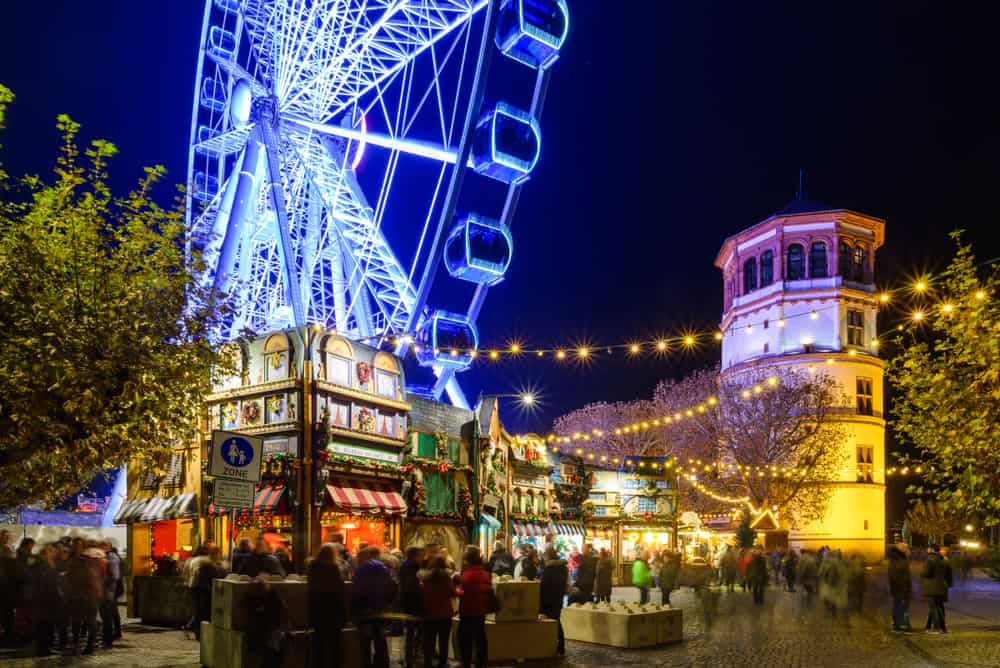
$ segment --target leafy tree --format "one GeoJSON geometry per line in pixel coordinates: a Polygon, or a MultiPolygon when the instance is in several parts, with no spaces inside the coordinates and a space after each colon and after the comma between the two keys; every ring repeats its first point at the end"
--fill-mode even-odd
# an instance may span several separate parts
{"type": "Polygon", "coordinates": [[[752,548],[756,543],[756,532],[751,526],[750,512],[743,511],[741,521],[735,532],[735,536],[738,548],[752,548]]]}
{"type": "Polygon", "coordinates": [[[653,399],[666,415],[683,411],[683,417],[670,431],[671,448],[682,462],[699,462],[700,471],[685,475],[690,485],[712,497],[737,500],[755,512],[772,508],[783,523],[795,526],[802,522],[821,519],[826,513],[830,493],[826,483],[839,478],[846,460],[843,446],[847,433],[838,416],[846,400],[837,382],[825,373],[792,368],[752,371],[736,377],[719,377],[705,371],[681,382],[660,384],[653,399]]]}
{"type": "MultiPolygon", "coordinates": [[[[107,184],[108,161],[117,151],[111,143],[95,139],[83,151],[77,146],[78,123],[59,115],[57,126],[64,138],[51,180],[31,175],[17,179],[0,173],[0,280],[0,465],[0,507],[63,498],[103,471],[140,457],[162,464],[174,443],[194,437],[198,410],[209,387],[210,370],[223,364],[208,339],[227,306],[201,289],[196,277],[201,268],[185,259],[186,234],[181,206],[164,210],[153,201],[151,191],[164,175],[163,167],[147,168],[137,188],[123,197],[113,197],[107,184]]],[[[11,92],[0,87],[0,122],[11,92]]]]}
{"type": "Polygon", "coordinates": [[[939,280],[932,287],[937,305],[924,310],[927,314],[909,341],[900,338],[903,349],[891,360],[887,371],[897,394],[891,408],[892,426],[900,441],[912,445],[917,456],[900,456],[904,462],[923,465],[923,482],[910,488],[911,494],[932,498],[956,516],[981,518],[988,527],[1000,522],[1000,449],[995,446],[1000,427],[1000,310],[995,299],[1000,289],[1000,265],[993,263],[985,267],[976,263],[971,246],[962,242],[960,231],[952,234],[958,250],[939,280]]]}
{"type": "Polygon", "coordinates": [[[964,523],[961,517],[956,515],[943,505],[930,501],[917,500],[907,513],[906,518],[908,528],[912,531],[923,535],[933,542],[942,542],[946,535],[958,535],[964,523]]]}

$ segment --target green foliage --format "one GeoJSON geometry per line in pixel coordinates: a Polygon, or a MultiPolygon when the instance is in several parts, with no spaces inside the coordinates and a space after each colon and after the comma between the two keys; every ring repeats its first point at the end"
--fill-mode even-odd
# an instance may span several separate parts
{"type": "MultiPolygon", "coordinates": [[[[0,207],[0,379],[0,507],[38,501],[48,502],[73,492],[99,472],[141,457],[164,463],[172,444],[194,438],[199,410],[209,385],[211,371],[226,366],[207,339],[226,307],[201,290],[196,279],[201,267],[185,259],[186,238],[182,207],[160,208],[150,194],[165,173],[162,167],[147,168],[136,189],[121,198],[113,196],[108,186],[108,161],[118,152],[113,144],[97,139],[81,150],[77,142],[79,125],[63,114],[56,125],[64,138],[51,181],[38,177],[0,177],[4,197],[0,207]]],[[[0,120],[9,92],[0,88],[0,120]]]]}
{"type": "Polygon", "coordinates": [[[737,542],[737,546],[743,548],[752,548],[756,543],[756,537],[757,533],[751,526],[750,514],[747,512],[743,512],[741,521],[735,532],[735,537],[737,542]]]}
{"type": "Polygon", "coordinates": [[[1000,286],[1000,267],[994,263],[986,267],[977,265],[970,245],[962,243],[960,231],[951,235],[957,244],[957,252],[940,279],[931,286],[942,303],[952,304],[951,313],[942,311],[927,319],[923,329],[897,341],[903,350],[890,361],[888,372],[897,394],[891,410],[892,426],[900,441],[913,445],[917,457],[901,457],[904,463],[923,465],[924,481],[908,490],[916,496],[934,498],[945,509],[960,517],[980,517],[986,526],[1000,523],[1000,450],[996,446],[996,436],[1000,431],[1000,312],[996,300],[1000,286]]]}
{"type": "Polygon", "coordinates": [[[957,535],[965,523],[960,516],[956,515],[947,507],[932,501],[917,500],[911,509],[907,512],[906,519],[908,529],[925,536],[932,542],[942,543],[946,535],[957,535]]]}
{"type": "Polygon", "coordinates": [[[983,569],[986,574],[994,580],[1000,582],[1000,548],[994,547],[984,554],[983,563],[983,569]]]}

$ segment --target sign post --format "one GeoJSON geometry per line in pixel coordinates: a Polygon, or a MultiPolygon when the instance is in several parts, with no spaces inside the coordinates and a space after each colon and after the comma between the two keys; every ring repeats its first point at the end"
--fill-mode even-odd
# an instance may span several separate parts
{"type": "Polygon", "coordinates": [[[263,439],[215,429],[213,433],[211,451],[209,459],[208,475],[216,478],[213,491],[213,503],[229,510],[229,523],[228,540],[230,560],[232,557],[235,520],[238,509],[249,509],[253,507],[255,483],[259,482],[263,453],[263,439]]]}

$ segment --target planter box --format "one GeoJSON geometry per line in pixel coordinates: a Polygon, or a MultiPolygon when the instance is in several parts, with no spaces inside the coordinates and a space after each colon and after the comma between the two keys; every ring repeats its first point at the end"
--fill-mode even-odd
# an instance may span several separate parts
{"type": "MultiPolygon", "coordinates": [[[[212,624],[218,628],[230,630],[246,630],[249,619],[249,609],[246,601],[252,585],[251,580],[220,579],[213,582],[212,608],[212,624]]],[[[291,627],[297,629],[309,627],[308,608],[308,586],[305,582],[279,579],[269,583],[281,599],[287,610],[291,627]]]]}
{"type": "Polygon", "coordinates": [[[188,622],[194,614],[189,591],[180,577],[164,576],[135,576],[133,580],[134,611],[145,625],[179,628],[188,622]]]}
{"type": "MultiPolygon", "coordinates": [[[[552,658],[556,656],[558,636],[558,626],[555,620],[540,617],[534,621],[512,622],[497,623],[487,618],[486,629],[489,662],[512,661],[552,658]]],[[[452,628],[452,652],[456,658],[460,657],[457,636],[459,617],[454,617],[452,628]]]]}
{"type": "Polygon", "coordinates": [[[680,610],[664,608],[654,605],[645,606],[601,603],[597,604],[573,605],[563,609],[562,618],[564,633],[567,639],[626,648],[645,647],[681,640],[682,614],[680,610]]]}
{"type": "Polygon", "coordinates": [[[529,621],[533,622],[538,618],[540,602],[540,581],[518,581],[514,580],[506,581],[498,580],[493,583],[499,604],[499,609],[495,616],[495,622],[499,623],[529,621]]]}

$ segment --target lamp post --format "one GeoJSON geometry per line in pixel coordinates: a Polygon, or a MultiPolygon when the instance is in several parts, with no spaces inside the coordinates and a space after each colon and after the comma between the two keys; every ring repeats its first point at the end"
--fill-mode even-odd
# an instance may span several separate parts
{"type": "Polygon", "coordinates": [[[305,328],[305,343],[303,359],[303,388],[301,417],[303,426],[302,432],[303,436],[302,472],[300,504],[303,520],[303,532],[302,547],[296,552],[296,561],[300,568],[305,565],[305,559],[312,554],[313,547],[314,513],[313,485],[316,474],[313,453],[313,431],[315,427],[315,408],[312,363],[312,348],[316,336],[324,331],[323,325],[316,323],[305,328]]]}

